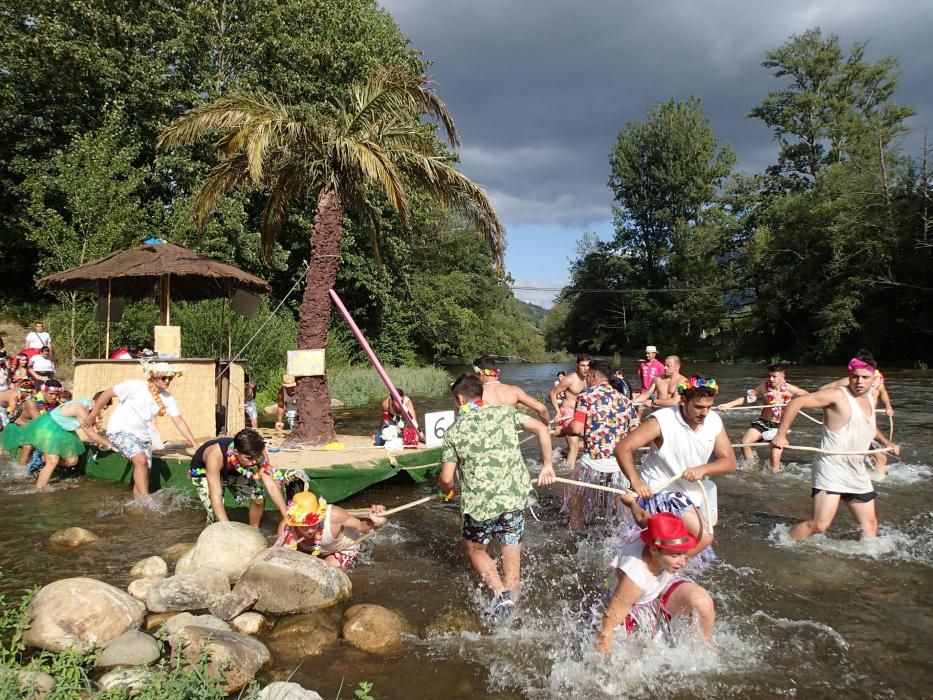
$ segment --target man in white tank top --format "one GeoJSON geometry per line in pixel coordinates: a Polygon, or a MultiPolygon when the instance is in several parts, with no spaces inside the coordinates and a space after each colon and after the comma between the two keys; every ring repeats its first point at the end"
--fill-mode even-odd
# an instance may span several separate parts
{"type": "Polygon", "coordinates": [[[714,378],[694,375],[677,386],[681,403],[656,411],[616,446],[615,453],[617,461],[639,496],[638,505],[651,513],[670,512],[681,517],[689,532],[698,539],[698,544],[686,553],[691,557],[703,551],[714,541],[715,514],[707,490],[710,486],[701,483],[707,477],[729,474],[737,469],[735,454],[720,417],[711,411],[718,388],[714,378]],[[635,467],[634,453],[641,448],[649,446],[650,450],[639,469],[635,467]],[[665,484],[655,493],[651,485],[665,484]]]}
{"type": "MultiPolygon", "coordinates": [[[[901,450],[877,429],[874,412],[875,406],[871,390],[876,368],[860,358],[852,358],[847,365],[849,378],[847,387],[831,387],[794,399],[785,410],[776,435],[772,442],[778,449],[789,445],[787,434],[801,409],[818,408],[823,409],[823,423],[820,448],[829,452],[859,452],[868,450],[873,439],[892,450],[896,456],[901,450]]],[[[810,518],[793,526],[788,534],[795,540],[804,540],[813,534],[825,532],[831,526],[841,500],[845,503],[860,529],[861,537],[876,537],[878,526],[874,501],[876,494],[866,468],[864,455],[821,454],[812,463],[812,506],[810,518]]]]}

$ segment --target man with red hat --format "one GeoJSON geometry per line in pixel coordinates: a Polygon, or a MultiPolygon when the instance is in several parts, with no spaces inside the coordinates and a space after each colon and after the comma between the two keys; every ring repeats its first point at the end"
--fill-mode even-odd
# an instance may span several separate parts
{"type": "Polygon", "coordinates": [[[707,590],[678,574],[687,562],[689,551],[697,546],[697,538],[689,532],[681,519],[669,512],[649,517],[639,539],[624,546],[613,557],[611,564],[615,571],[617,580],[597,634],[597,650],[604,652],[610,651],[618,627],[623,625],[626,636],[637,633],[654,637],[660,633],[669,632],[669,623],[673,616],[686,615],[695,621],[705,641],[711,640],[715,619],[715,605],[707,590]]]}

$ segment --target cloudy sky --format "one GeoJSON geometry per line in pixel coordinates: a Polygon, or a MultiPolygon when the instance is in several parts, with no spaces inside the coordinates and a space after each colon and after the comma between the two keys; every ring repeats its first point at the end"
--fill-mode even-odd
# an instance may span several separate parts
{"type": "Polygon", "coordinates": [[[454,115],[462,140],[462,170],[488,190],[508,231],[507,267],[516,281],[518,297],[547,307],[568,276],[568,266],[583,231],[610,237],[612,196],[608,188],[608,156],[619,131],[630,121],[642,120],[650,106],[667,99],[701,98],[717,136],[737,150],[740,170],[759,171],[776,159],[770,130],[745,116],[769,92],[783,85],[759,65],[766,51],[781,46],[790,35],[815,27],[839,35],[846,49],[855,41],[869,41],[867,60],[874,61],[888,54],[899,57],[902,75],[897,101],[915,106],[919,114],[911,122],[917,133],[906,142],[907,152],[920,153],[920,133],[933,113],[931,92],[933,4],[930,0],[829,0],[770,2],[747,0],[381,0],[419,51],[434,63],[432,73],[438,91],[454,115]]]}

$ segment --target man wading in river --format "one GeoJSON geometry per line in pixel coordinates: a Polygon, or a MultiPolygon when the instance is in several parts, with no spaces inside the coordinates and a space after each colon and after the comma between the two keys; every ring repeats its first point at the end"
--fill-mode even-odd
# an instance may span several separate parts
{"type": "Polygon", "coordinates": [[[556,385],[552,389],[549,395],[551,403],[555,409],[556,417],[555,436],[566,436],[568,447],[567,460],[571,466],[575,465],[580,445],[580,439],[571,433],[569,429],[575,410],[577,395],[587,387],[586,378],[591,361],[590,356],[583,354],[576,357],[576,370],[568,374],[556,385]]]}
{"type": "Polygon", "coordinates": [[[486,405],[495,405],[517,407],[520,403],[536,413],[545,424],[549,424],[550,418],[546,406],[535,399],[518,387],[503,383],[499,380],[501,372],[496,366],[494,359],[487,357],[475,359],[472,367],[483,385],[483,400],[486,405]]]}
{"type": "MultiPolygon", "coordinates": [[[[875,396],[871,390],[877,368],[873,364],[854,356],[848,363],[848,385],[844,387],[831,387],[794,399],[786,409],[772,443],[780,449],[789,445],[787,434],[801,409],[823,408],[823,421],[820,448],[828,452],[863,452],[869,449],[873,439],[892,450],[898,456],[900,449],[877,429],[875,418],[875,396]]],[[[875,504],[876,495],[866,468],[864,455],[821,454],[812,463],[812,505],[810,518],[793,526],[788,534],[795,540],[804,540],[816,533],[823,533],[831,526],[841,500],[845,503],[860,529],[862,538],[876,538],[878,526],[875,504]]]]}
{"type": "Polygon", "coordinates": [[[713,541],[714,512],[706,512],[710,498],[703,478],[731,473],[736,469],[736,457],[720,417],[711,411],[718,388],[716,380],[710,377],[693,376],[679,384],[678,390],[681,400],[679,404],[656,411],[617,445],[615,452],[616,459],[639,497],[637,504],[650,513],[670,512],[681,517],[690,533],[698,538],[698,543],[686,553],[691,557],[706,549],[713,541]],[[649,445],[651,449],[639,468],[635,467],[634,452],[649,445]],[[652,488],[652,484],[667,483],[656,494],[652,488]],[[717,458],[712,462],[708,462],[713,454],[717,458]]]}
{"type": "Polygon", "coordinates": [[[528,504],[532,483],[520,449],[517,432],[523,430],[533,433],[537,438],[541,449],[543,465],[537,482],[542,485],[553,483],[555,476],[551,462],[551,444],[548,426],[512,407],[486,405],[483,400],[483,385],[476,376],[463,374],[454,382],[452,390],[459,413],[458,419],[444,436],[441,471],[438,484],[445,494],[452,494],[455,475],[458,471],[461,491],[462,531],[464,548],[472,566],[495,596],[490,613],[496,619],[510,614],[519,595],[521,543],[524,532],[524,509],[528,504]],[[493,538],[500,544],[503,573],[502,577],[487,550],[493,538]]]}

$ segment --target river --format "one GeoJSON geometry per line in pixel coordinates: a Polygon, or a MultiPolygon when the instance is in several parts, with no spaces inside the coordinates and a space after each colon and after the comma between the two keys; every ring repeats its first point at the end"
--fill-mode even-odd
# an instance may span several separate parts
{"type": "MultiPolygon", "coordinates": [[[[485,604],[460,549],[458,510],[436,502],[404,513],[364,546],[363,563],[353,571],[353,602],[371,602],[399,609],[420,633],[404,656],[370,657],[342,642],[301,664],[291,679],[328,697],[349,696],[359,680],[373,681],[375,698],[628,698],[929,697],[933,679],[933,512],[930,481],[933,462],[933,375],[917,369],[886,372],[902,457],[891,464],[888,477],[876,482],[881,535],[871,544],[859,542],[849,513],[841,509],[831,532],[799,545],[787,540],[788,526],[810,512],[809,465],[798,453],[785,455],[785,471],[774,475],[752,466],[718,479],[720,517],[715,548],[720,561],[693,576],[711,591],[718,609],[714,646],[688,642],[674,649],[654,642],[625,645],[607,659],[589,653],[590,636],[580,631],[588,602],[598,593],[606,577],[606,534],[595,529],[582,538],[572,537],[559,513],[560,487],[539,489],[538,519],[529,518],[523,558],[523,595],[515,625],[492,633],[478,630],[476,612],[485,604]]],[[[60,480],[48,493],[32,494],[30,482],[6,477],[0,484],[0,566],[4,573],[0,588],[8,594],[64,577],[85,575],[125,587],[130,565],[175,543],[194,541],[203,524],[201,505],[175,493],[157,494],[152,511],[128,507],[128,491],[120,485],[88,478],[60,480]],[[45,542],[51,532],[70,525],[81,525],[101,536],[103,543],[71,551],[52,549],[45,542]]],[[[761,365],[685,365],[684,374],[705,373],[718,377],[722,401],[737,397],[765,375],[761,365]]],[[[503,379],[539,396],[548,391],[561,365],[503,365],[503,379]]],[[[395,482],[374,487],[343,504],[355,507],[374,502],[396,505],[431,493],[431,486],[395,482]]],[[[809,390],[843,375],[843,370],[794,365],[787,379],[809,390]]],[[[362,434],[371,430],[378,411],[339,411],[338,430],[362,434]]],[[[798,418],[792,443],[817,445],[818,427],[798,418]]],[[[729,434],[736,443],[754,413],[726,414],[729,434]]],[[[452,408],[449,400],[416,401],[419,413],[452,408]]],[[[529,469],[538,471],[541,457],[533,441],[525,446],[529,469]]],[[[281,663],[268,676],[282,678],[294,669],[281,663]]],[[[625,361],[628,377],[634,377],[634,360],[625,361]]],[[[274,526],[268,514],[263,527],[270,535],[274,526]]]]}

